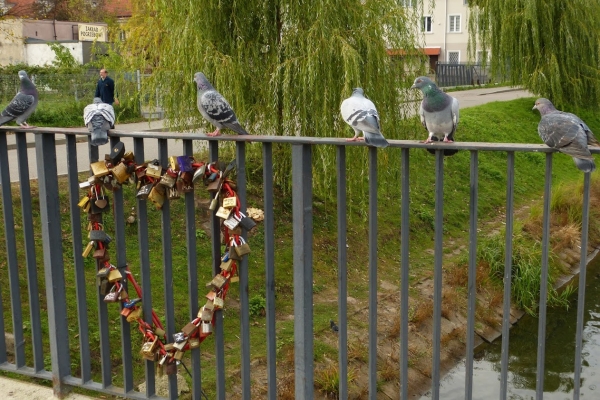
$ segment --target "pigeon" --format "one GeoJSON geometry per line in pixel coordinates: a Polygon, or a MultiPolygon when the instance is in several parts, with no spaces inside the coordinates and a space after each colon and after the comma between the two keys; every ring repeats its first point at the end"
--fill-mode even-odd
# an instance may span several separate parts
{"type": "Polygon", "coordinates": [[[99,146],[108,143],[108,129],[114,129],[115,115],[113,106],[103,102],[99,97],[95,97],[92,104],[90,104],[85,107],[83,112],[84,122],[91,134],[91,139],[90,143],[94,146],[99,146]]]}
{"type": "Polygon", "coordinates": [[[37,106],[39,97],[38,92],[35,86],[28,77],[26,71],[20,70],[18,74],[20,81],[20,90],[16,95],[1,113],[0,116],[0,126],[15,119],[17,124],[24,128],[35,128],[35,126],[31,126],[27,124],[26,120],[35,110],[37,106]]]}
{"type": "Polygon", "coordinates": [[[227,101],[210,83],[202,72],[197,72],[194,76],[194,80],[197,86],[197,106],[199,111],[205,119],[216,127],[216,130],[206,135],[211,136],[217,136],[221,134],[221,129],[228,128],[241,135],[248,135],[248,133],[240,124],[233,110],[227,101]]]}
{"type": "Polygon", "coordinates": [[[537,109],[541,115],[541,119],[538,125],[538,131],[539,135],[546,145],[568,155],[572,156],[577,168],[584,172],[592,172],[596,169],[593,157],[588,148],[589,145],[593,146],[600,147],[600,144],[593,134],[589,127],[578,117],[574,114],[560,111],[555,108],[551,101],[545,98],[539,98],[535,103],[533,109],[537,109]]]}
{"type": "Polygon", "coordinates": [[[355,134],[353,138],[347,139],[347,141],[354,141],[363,140],[369,145],[376,147],[386,148],[389,144],[380,132],[380,125],[378,113],[373,102],[368,99],[364,96],[364,90],[361,88],[354,88],[351,96],[343,101],[341,105],[341,114],[345,122],[354,130],[355,134]],[[362,130],[363,138],[358,137],[362,130]]]}
{"type": "MultiPolygon", "coordinates": [[[[450,143],[454,141],[454,136],[459,120],[459,104],[457,99],[448,95],[439,89],[435,83],[427,77],[422,76],[416,78],[411,89],[420,89],[424,97],[421,103],[419,112],[421,123],[429,133],[427,140],[423,143],[431,143],[442,139],[443,134],[443,142],[450,143]]],[[[454,155],[458,150],[453,149],[444,150],[444,155],[454,155]]],[[[430,153],[435,154],[434,150],[429,150],[430,153]]]]}
{"type": "Polygon", "coordinates": [[[337,333],[339,330],[338,326],[336,324],[333,320],[330,320],[330,327],[333,332],[337,333]]]}

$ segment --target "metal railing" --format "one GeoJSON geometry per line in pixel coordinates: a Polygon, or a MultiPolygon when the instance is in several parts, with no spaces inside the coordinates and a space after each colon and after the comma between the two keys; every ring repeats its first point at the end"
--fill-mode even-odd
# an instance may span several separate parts
{"type": "MultiPolygon", "coordinates": [[[[35,161],[37,166],[41,226],[35,226],[30,212],[23,212],[24,243],[17,243],[13,228],[15,224],[11,188],[9,152],[16,152],[22,210],[33,210],[26,134],[24,130],[4,127],[0,129],[0,177],[6,244],[5,261],[10,287],[9,302],[4,292],[0,299],[0,335],[6,332],[5,310],[11,306],[14,341],[14,362],[7,361],[5,341],[0,339],[0,370],[51,380],[56,394],[60,395],[73,386],[134,399],[162,398],[155,395],[154,361],[145,361],[146,392],[134,390],[132,333],[129,324],[120,317],[121,353],[123,388],[113,385],[113,361],[116,348],[109,343],[107,306],[98,296],[97,321],[100,338],[100,381],[93,380],[89,326],[92,319],[86,308],[86,290],[79,197],[77,135],[88,135],[83,129],[40,128],[35,130],[35,161]],[[64,135],[67,170],[73,261],[75,277],[78,329],[75,336],[69,332],[66,310],[72,300],[65,296],[64,234],[61,230],[61,215],[57,160],[57,135],[64,135]],[[40,300],[35,249],[36,237],[41,237],[43,244],[43,265],[48,326],[42,326],[40,300]],[[21,289],[24,278],[27,282],[32,338],[31,343],[24,341],[21,289]],[[79,377],[72,369],[71,346],[79,347],[79,377]],[[44,343],[50,349],[51,367],[46,369],[44,343]],[[24,251],[26,278],[17,258],[24,251]],[[9,150],[6,138],[14,133],[15,146],[9,150]],[[29,345],[33,363],[27,366],[25,352],[29,345]]],[[[136,164],[145,161],[145,147],[149,141],[158,141],[158,160],[165,167],[168,161],[167,140],[179,139],[183,154],[193,155],[193,141],[207,141],[210,160],[218,160],[220,143],[234,140],[237,165],[237,188],[242,210],[246,208],[246,146],[249,139],[262,145],[265,266],[267,398],[277,399],[275,276],[275,242],[273,187],[273,144],[291,145],[292,171],[294,344],[295,399],[314,399],[313,296],[313,213],[312,150],[314,146],[335,146],[337,158],[337,206],[339,385],[339,399],[348,397],[347,240],[346,147],[364,144],[332,138],[253,136],[224,136],[212,138],[196,134],[111,131],[111,146],[121,140],[132,140],[136,164]]],[[[470,216],[465,398],[473,399],[473,355],[475,323],[478,177],[478,156],[480,152],[499,151],[507,153],[506,234],[500,399],[507,399],[507,390],[513,220],[514,160],[515,152],[542,152],[546,154],[543,229],[543,249],[537,373],[537,397],[542,398],[543,389],[551,175],[553,150],[544,145],[491,143],[424,144],[419,142],[389,140],[391,148],[400,148],[401,238],[399,271],[400,277],[400,351],[399,398],[408,400],[409,340],[409,254],[410,150],[415,149],[435,149],[435,224],[433,340],[431,383],[432,399],[440,399],[440,350],[441,334],[444,149],[453,148],[470,152],[470,216]]],[[[382,150],[369,147],[368,268],[368,398],[377,399],[377,318],[378,292],[377,157],[382,150]]],[[[585,173],[574,387],[574,399],[579,398],[589,205],[590,175],[585,173]]],[[[250,329],[248,301],[248,260],[242,262],[239,279],[240,290],[241,398],[251,399],[250,329]]],[[[189,316],[194,318],[199,309],[194,194],[185,194],[185,246],[188,250],[187,273],[189,316]]],[[[146,201],[137,200],[137,224],[144,313],[150,323],[152,305],[148,240],[148,213],[146,201]]],[[[226,370],[222,311],[217,311],[214,334],[216,383],[216,399],[226,399],[226,370]]],[[[113,193],[116,265],[126,264],[123,192],[113,193]]],[[[170,208],[167,200],[161,212],[163,263],[164,282],[173,282],[170,208]]],[[[213,274],[218,273],[221,253],[219,217],[210,215],[213,274]]],[[[200,349],[191,350],[192,399],[202,399],[200,349]]],[[[173,288],[165,284],[166,327],[168,336],[174,333],[173,288]]],[[[169,398],[177,399],[177,379],[169,376],[169,398]]],[[[99,159],[98,147],[87,146],[89,161],[99,159]]]]}

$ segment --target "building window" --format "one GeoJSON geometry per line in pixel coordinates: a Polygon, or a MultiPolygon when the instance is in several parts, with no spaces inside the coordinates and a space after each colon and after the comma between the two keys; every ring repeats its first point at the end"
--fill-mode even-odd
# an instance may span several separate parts
{"type": "Polygon", "coordinates": [[[466,5],[468,5],[468,0],[464,0],[463,4],[466,5]]]}
{"type": "Polygon", "coordinates": [[[456,64],[460,62],[460,52],[458,51],[448,51],[447,56],[447,62],[456,64]]]}
{"type": "Polygon", "coordinates": [[[430,16],[426,16],[422,17],[421,31],[427,33],[431,33],[432,31],[432,17],[430,16]]]}
{"type": "Polygon", "coordinates": [[[405,7],[414,7],[415,4],[417,0],[402,0],[402,6],[405,7]]]}
{"type": "Polygon", "coordinates": [[[126,39],[126,32],[124,30],[120,30],[119,34],[119,38],[121,41],[125,41],[126,39]]]}
{"type": "Polygon", "coordinates": [[[455,32],[453,33],[461,32],[461,16],[459,15],[450,15],[449,18],[449,32],[455,32]]]}

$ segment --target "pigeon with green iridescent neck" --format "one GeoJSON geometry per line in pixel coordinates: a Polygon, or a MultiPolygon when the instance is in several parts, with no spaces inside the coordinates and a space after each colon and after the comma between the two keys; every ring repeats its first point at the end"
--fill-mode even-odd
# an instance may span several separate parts
{"type": "Polygon", "coordinates": [[[26,121],[35,110],[38,103],[38,92],[35,86],[28,77],[26,71],[20,70],[18,74],[20,81],[20,90],[6,107],[0,114],[0,126],[10,121],[14,120],[19,125],[24,128],[34,128],[35,126],[28,125],[26,121]]]}
{"type": "Polygon", "coordinates": [[[379,116],[377,111],[373,102],[365,97],[363,89],[359,88],[355,88],[351,96],[343,101],[341,105],[341,114],[345,122],[354,130],[355,134],[353,138],[347,139],[347,141],[355,141],[364,140],[367,145],[384,148],[389,145],[387,141],[380,132],[379,116]],[[358,137],[362,131],[364,137],[358,137]]]}
{"type": "MultiPolygon", "coordinates": [[[[423,143],[432,143],[441,140],[445,143],[450,143],[454,141],[454,136],[459,120],[459,104],[457,99],[448,95],[438,88],[436,84],[429,78],[422,76],[415,79],[414,83],[410,89],[420,89],[424,95],[419,112],[421,123],[429,133],[427,140],[423,143]]],[[[445,156],[455,154],[457,150],[449,149],[444,151],[445,156]]]]}
{"type": "Polygon", "coordinates": [[[556,109],[549,99],[541,98],[535,101],[533,109],[537,109],[540,113],[542,117],[538,125],[538,131],[539,135],[546,145],[568,155],[572,156],[577,168],[584,172],[592,172],[596,169],[593,157],[587,146],[593,146],[598,147],[600,144],[593,134],[589,127],[577,116],[571,113],[563,112],[556,109]]]}

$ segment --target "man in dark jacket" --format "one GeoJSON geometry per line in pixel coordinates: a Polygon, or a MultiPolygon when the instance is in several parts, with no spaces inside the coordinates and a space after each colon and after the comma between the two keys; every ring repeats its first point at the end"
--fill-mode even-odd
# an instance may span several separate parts
{"type": "Polygon", "coordinates": [[[98,80],[96,89],[94,97],[98,97],[101,98],[102,102],[112,105],[114,103],[119,106],[119,102],[115,95],[115,86],[114,82],[108,75],[107,71],[104,68],[100,70],[100,79],[98,80]]]}

